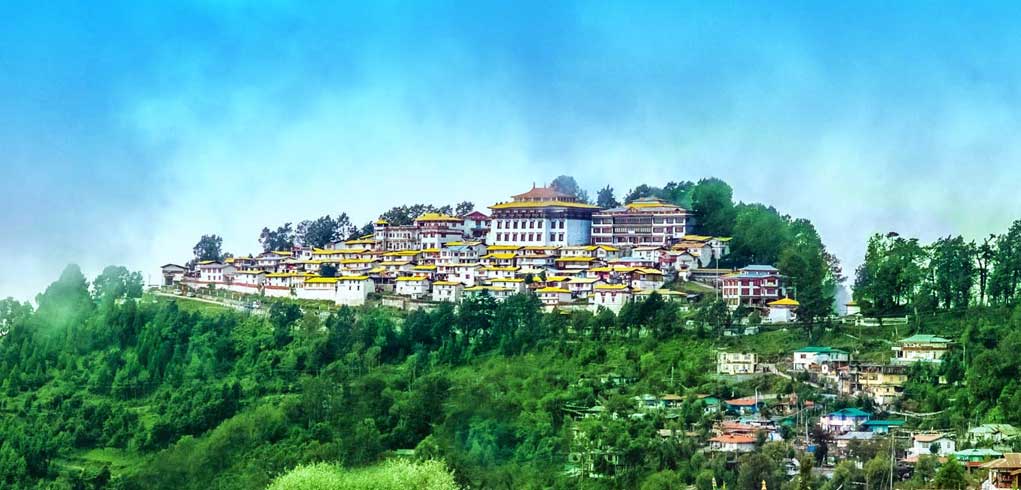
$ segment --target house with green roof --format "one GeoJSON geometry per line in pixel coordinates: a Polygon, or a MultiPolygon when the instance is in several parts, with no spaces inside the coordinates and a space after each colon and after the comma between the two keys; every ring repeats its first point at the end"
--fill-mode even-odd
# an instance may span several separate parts
{"type": "Polygon", "coordinates": [[[844,408],[821,417],[819,424],[822,429],[831,433],[841,434],[853,431],[857,431],[862,424],[868,421],[871,417],[870,413],[857,408],[844,408]]]}
{"type": "Polygon", "coordinates": [[[794,371],[827,371],[833,368],[846,365],[849,361],[849,353],[846,351],[829,347],[809,346],[794,351],[792,363],[794,371]]]}
{"type": "Polygon", "coordinates": [[[862,430],[877,433],[887,433],[904,425],[906,421],[904,420],[871,419],[862,423],[862,430]]]}
{"type": "Polygon", "coordinates": [[[892,358],[892,363],[897,364],[913,364],[917,362],[928,362],[937,363],[941,362],[943,356],[949,351],[952,341],[948,339],[933,335],[917,334],[907,338],[899,340],[893,348],[894,354],[892,358]]]}
{"type": "Polygon", "coordinates": [[[966,436],[969,442],[974,442],[983,441],[997,443],[1009,442],[1021,437],[1021,430],[1010,424],[985,424],[969,429],[966,436]]]}
{"type": "Polygon", "coordinates": [[[973,448],[957,451],[954,454],[957,460],[965,464],[969,467],[976,467],[983,463],[1003,457],[1003,453],[994,449],[982,448],[973,448]]]}

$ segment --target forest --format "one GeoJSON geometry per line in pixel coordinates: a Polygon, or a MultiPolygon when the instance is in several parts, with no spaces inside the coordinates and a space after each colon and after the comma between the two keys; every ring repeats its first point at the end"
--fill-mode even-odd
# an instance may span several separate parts
{"type": "MultiPolygon", "coordinates": [[[[779,330],[743,339],[728,339],[712,327],[713,302],[686,308],[653,295],[647,301],[631,304],[619,313],[543,313],[534,295],[520,295],[498,303],[484,296],[455,308],[444,304],[431,311],[406,312],[382,308],[338,309],[325,316],[304,313],[293,301],[273,301],[265,315],[241,313],[188,301],[159,299],[141,292],[138,278],[122,268],[109,268],[90,283],[74,265],[37,297],[37,307],[11,300],[0,301],[2,400],[0,407],[0,487],[98,489],[281,488],[305,474],[335,475],[405,458],[409,464],[438,464],[460,488],[668,488],[685,483],[709,490],[714,479],[733,488],[758,489],[759,480],[787,486],[782,462],[798,454],[782,443],[768,443],[735,466],[699,450],[698,440],[712,424],[696,394],[732,397],[769,389],[814,397],[811,388],[775,379],[735,385],[722,383],[712,376],[715,348],[736,343],[765,355],[777,355],[812,341],[850,342],[839,324],[820,324],[820,328],[779,330]],[[580,428],[619,449],[624,470],[607,479],[579,478],[565,469],[580,428]],[[631,418],[635,394],[673,392],[686,396],[678,418],[631,418]],[[571,410],[598,404],[607,409],[600,417],[573,420],[571,410]],[[670,439],[655,436],[663,428],[692,429],[698,434],[670,439]],[[631,379],[629,386],[615,386],[606,379],[631,379]]],[[[931,314],[909,329],[946,335],[966,346],[935,371],[914,372],[902,407],[944,412],[929,425],[959,429],[974,421],[1021,423],[1020,361],[1012,354],[1021,348],[1021,307],[1002,304],[931,314]]],[[[855,347],[866,356],[889,348],[876,339],[855,347]]],[[[834,483],[805,478],[804,486],[834,489],[834,483]]],[[[844,468],[846,478],[865,478],[863,469],[844,468]]],[[[893,337],[887,326],[872,337],[893,337]]]]}

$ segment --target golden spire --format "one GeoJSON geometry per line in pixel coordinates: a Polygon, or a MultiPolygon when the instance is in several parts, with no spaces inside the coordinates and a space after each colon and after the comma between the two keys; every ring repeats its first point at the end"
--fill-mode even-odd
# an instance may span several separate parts
{"type": "Polygon", "coordinates": [[[767,486],[765,480],[763,479],[762,481],[761,490],[767,490],[767,486]]]}

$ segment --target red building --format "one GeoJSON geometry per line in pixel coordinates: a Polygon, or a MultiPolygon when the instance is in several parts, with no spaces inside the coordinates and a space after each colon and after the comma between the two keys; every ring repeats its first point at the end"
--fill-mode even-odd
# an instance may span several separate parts
{"type": "Polygon", "coordinates": [[[783,283],[783,278],[775,267],[765,265],[750,265],[722,278],[722,295],[724,300],[732,309],[739,306],[764,307],[770,302],[786,296],[786,289],[783,283]]]}

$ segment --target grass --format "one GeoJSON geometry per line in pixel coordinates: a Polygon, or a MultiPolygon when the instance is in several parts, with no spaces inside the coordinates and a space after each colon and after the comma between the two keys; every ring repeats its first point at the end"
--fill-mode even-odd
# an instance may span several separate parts
{"type": "Polygon", "coordinates": [[[109,467],[111,474],[116,476],[123,473],[132,471],[143,466],[144,458],[135,453],[126,450],[115,448],[95,448],[75,452],[65,458],[58,459],[53,462],[65,471],[72,472],[79,472],[86,469],[93,469],[97,470],[105,466],[109,467]]]}
{"type": "Polygon", "coordinates": [[[380,465],[348,470],[327,463],[299,466],[275,480],[267,490],[374,490],[407,489],[436,490],[458,490],[451,474],[441,462],[433,461],[414,463],[399,461],[388,461],[380,465]]]}

